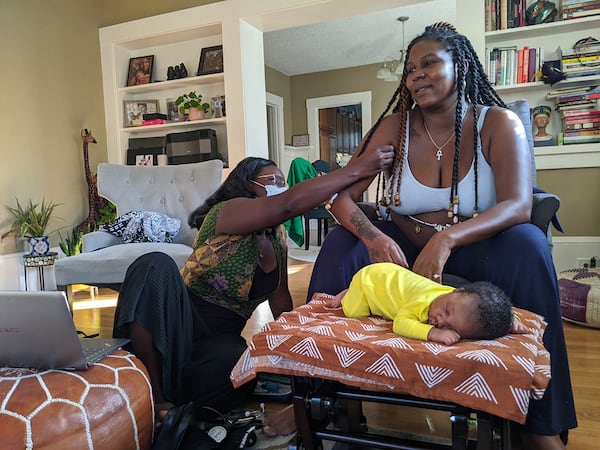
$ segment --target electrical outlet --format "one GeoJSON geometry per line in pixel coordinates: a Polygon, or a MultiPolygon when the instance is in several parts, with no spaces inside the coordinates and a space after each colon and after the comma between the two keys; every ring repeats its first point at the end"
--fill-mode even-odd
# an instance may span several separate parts
{"type": "Polygon", "coordinates": [[[587,265],[588,268],[590,265],[590,257],[578,257],[577,260],[577,267],[579,268],[583,268],[587,265]]]}

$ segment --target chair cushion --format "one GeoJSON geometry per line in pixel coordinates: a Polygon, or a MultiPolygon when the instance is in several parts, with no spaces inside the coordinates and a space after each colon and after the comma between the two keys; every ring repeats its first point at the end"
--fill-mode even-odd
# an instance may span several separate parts
{"type": "Polygon", "coordinates": [[[525,131],[531,154],[532,179],[534,186],[536,183],[536,176],[534,147],[533,134],[531,119],[531,111],[529,103],[525,99],[520,99],[513,102],[506,104],[507,108],[513,112],[519,117],[523,124],[525,131]]]}
{"type": "Polygon", "coordinates": [[[127,269],[131,263],[141,255],[151,252],[163,252],[172,257],[181,269],[192,252],[192,248],[184,244],[168,243],[145,243],[132,243],[115,245],[91,252],[58,259],[55,263],[56,285],[63,286],[74,284],[88,284],[92,285],[107,284],[118,284],[122,283],[127,269]]]}

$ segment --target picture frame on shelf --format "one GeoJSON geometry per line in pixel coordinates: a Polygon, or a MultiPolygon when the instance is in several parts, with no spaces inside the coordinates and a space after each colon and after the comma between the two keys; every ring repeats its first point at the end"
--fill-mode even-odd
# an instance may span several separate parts
{"type": "Polygon", "coordinates": [[[129,63],[126,87],[147,84],[152,82],[152,72],[154,59],[154,55],[149,55],[147,56],[130,58],[129,63]]]}
{"type": "Polygon", "coordinates": [[[170,100],[166,100],[167,109],[167,116],[169,121],[175,122],[182,121],[183,119],[182,115],[180,115],[179,109],[174,99],[170,100]]]}
{"type": "Polygon", "coordinates": [[[296,147],[307,146],[309,145],[309,134],[304,134],[300,135],[293,135],[292,138],[292,146],[296,147]]]}
{"type": "Polygon", "coordinates": [[[224,68],[223,63],[223,45],[216,45],[218,46],[207,47],[202,49],[197,73],[198,76],[223,72],[224,68]]]}
{"type": "Polygon", "coordinates": [[[123,101],[123,126],[128,127],[141,126],[144,114],[159,113],[159,100],[151,100],[139,99],[137,100],[127,100],[123,101]]]}
{"type": "Polygon", "coordinates": [[[140,154],[135,156],[136,165],[139,166],[154,166],[153,161],[154,155],[152,154],[140,154]]]}

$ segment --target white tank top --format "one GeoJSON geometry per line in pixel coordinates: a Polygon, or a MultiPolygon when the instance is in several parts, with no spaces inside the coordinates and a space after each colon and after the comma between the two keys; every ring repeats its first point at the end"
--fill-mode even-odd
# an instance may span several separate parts
{"type": "MultiPolygon", "coordinates": [[[[407,117],[406,138],[407,147],[405,154],[400,189],[400,206],[394,206],[393,197],[396,193],[398,171],[386,182],[385,193],[392,186],[393,191],[391,209],[401,215],[413,215],[428,212],[447,210],[450,203],[450,187],[444,188],[432,188],[421,183],[413,176],[408,160],[409,120],[407,117]]],[[[480,135],[481,130],[489,107],[482,107],[477,125],[478,133],[477,139],[478,167],[478,206],[479,212],[485,211],[496,203],[496,196],[493,172],[491,167],[483,156],[480,135]]],[[[474,164],[472,163],[468,173],[458,182],[458,196],[460,200],[458,214],[467,217],[472,217],[475,201],[474,164]]],[[[380,217],[387,218],[386,207],[379,205],[380,217]]]]}

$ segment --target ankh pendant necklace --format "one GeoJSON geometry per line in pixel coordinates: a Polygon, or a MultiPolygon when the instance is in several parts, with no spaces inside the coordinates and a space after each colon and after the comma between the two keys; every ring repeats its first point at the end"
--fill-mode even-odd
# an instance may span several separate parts
{"type": "Polygon", "coordinates": [[[440,161],[443,155],[443,150],[455,136],[455,131],[452,132],[452,133],[445,143],[441,146],[436,143],[431,134],[427,126],[426,122],[423,117],[423,121],[424,127],[429,138],[431,142],[437,150],[436,154],[435,155],[437,160],[440,161]]]}

